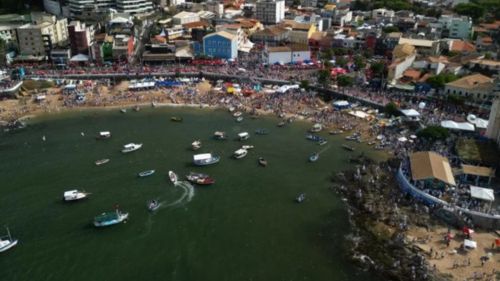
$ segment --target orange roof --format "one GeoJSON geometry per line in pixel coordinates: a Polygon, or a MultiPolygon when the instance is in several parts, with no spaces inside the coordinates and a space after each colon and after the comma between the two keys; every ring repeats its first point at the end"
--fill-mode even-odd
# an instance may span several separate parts
{"type": "Polygon", "coordinates": [[[483,36],[481,37],[480,37],[483,44],[492,44],[493,42],[492,38],[489,36],[483,36]]]}
{"type": "Polygon", "coordinates": [[[190,29],[200,27],[207,27],[209,26],[208,23],[201,21],[195,21],[197,22],[192,22],[181,25],[185,28],[190,29]]]}
{"type": "Polygon", "coordinates": [[[421,72],[417,70],[413,69],[406,69],[408,70],[404,71],[403,76],[411,78],[412,80],[416,80],[420,78],[421,74],[421,72]]]}
{"type": "Polygon", "coordinates": [[[474,45],[469,42],[464,41],[460,40],[453,40],[451,44],[451,46],[450,51],[461,52],[474,52],[476,49],[474,45]]]}

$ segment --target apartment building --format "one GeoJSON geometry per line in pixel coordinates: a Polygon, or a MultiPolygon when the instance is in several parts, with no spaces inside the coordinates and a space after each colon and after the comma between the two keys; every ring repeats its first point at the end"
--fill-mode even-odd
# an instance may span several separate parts
{"type": "Polygon", "coordinates": [[[260,21],[265,24],[276,24],[280,22],[284,19],[285,15],[285,0],[262,0],[256,3],[256,18],[260,21]]]}
{"type": "Polygon", "coordinates": [[[78,54],[83,54],[87,55],[90,54],[90,47],[94,44],[95,30],[93,26],[89,26],[79,21],[72,21],[68,26],[68,35],[69,41],[71,48],[71,55],[74,56],[78,54]]]}

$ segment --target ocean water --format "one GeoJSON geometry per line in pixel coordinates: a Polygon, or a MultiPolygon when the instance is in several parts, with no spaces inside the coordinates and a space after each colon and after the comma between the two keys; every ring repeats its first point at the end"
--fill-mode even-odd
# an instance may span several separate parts
{"type": "Polygon", "coordinates": [[[342,150],[343,137],[321,134],[330,141],[324,147],[308,141],[304,137],[310,123],[296,122],[283,128],[276,127],[278,120],[272,117],[246,118],[239,124],[225,111],[208,109],[158,108],[120,114],[117,110],[64,113],[37,117],[26,130],[0,134],[0,226],[8,225],[13,236],[20,240],[18,246],[0,255],[0,280],[86,280],[207,280],[314,280],[379,280],[369,273],[358,270],[347,258],[344,237],[349,231],[346,210],[341,200],[330,188],[329,177],[335,172],[348,167],[348,157],[363,152],[377,156],[362,145],[355,144],[356,152],[342,150]],[[172,169],[182,178],[190,171],[208,173],[217,180],[213,186],[201,187],[184,184],[173,185],[166,174],[172,169]],[[111,211],[117,204],[121,210],[131,213],[128,223],[97,229],[92,226],[93,217],[105,211],[111,211]],[[221,155],[220,164],[204,167],[193,167],[190,143],[199,138],[204,146],[198,153],[211,152],[221,155]],[[255,146],[244,159],[235,160],[231,156],[243,143],[235,139],[238,132],[249,131],[252,137],[244,142],[255,146]],[[71,203],[62,202],[62,193],[75,187],[93,193],[87,200],[71,203]],[[125,155],[119,152],[122,146],[129,142],[144,143],[142,150],[125,155]],[[156,213],[147,212],[146,201],[157,198],[163,205],[156,213]],[[225,131],[230,139],[223,141],[213,140],[212,135],[215,130],[225,131]],[[112,139],[95,140],[97,133],[104,130],[112,131],[112,139]],[[153,168],[157,172],[149,178],[138,178],[136,173],[153,168]],[[308,163],[308,155],[320,150],[320,159],[314,163],[308,163]],[[270,134],[262,136],[253,134],[256,128],[267,128],[270,134]],[[293,201],[302,192],[306,193],[306,201],[300,205],[293,201]],[[96,167],[94,161],[103,158],[111,158],[108,164],[96,167]],[[264,168],[259,166],[257,160],[261,155],[270,163],[264,168]],[[170,116],[183,116],[184,122],[170,122],[170,116]]]}

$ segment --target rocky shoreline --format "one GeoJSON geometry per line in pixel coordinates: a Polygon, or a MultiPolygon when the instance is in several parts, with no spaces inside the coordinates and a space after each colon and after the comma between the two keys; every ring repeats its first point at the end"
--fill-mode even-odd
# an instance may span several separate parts
{"type": "Polygon", "coordinates": [[[373,270],[387,280],[433,280],[437,281],[452,280],[451,276],[440,273],[430,266],[425,254],[407,237],[406,231],[410,225],[414,225],[428,227],[432,219],[428,209],[418,205],[402,195],[393,176],[398,160],[392,159],[383,163],[377,163],[361,155],[350,161],[356,163],[356,168],[339,173],[332,176],[333,185],[332,189],[341,195],[347,204],[349,218],[353,231],[346,239],[351,258],[366,270],[373,270]]]}

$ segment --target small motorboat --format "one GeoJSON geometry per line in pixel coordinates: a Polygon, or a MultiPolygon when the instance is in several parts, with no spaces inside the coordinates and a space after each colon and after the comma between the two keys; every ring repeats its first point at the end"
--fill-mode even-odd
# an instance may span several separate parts
{"type": "Polygon", "coordinates": [[[321,146],[325,145],[326,143],[327,145],[327,141],[324,139],[320,139],[322,140],[318,141],[318,144],[321,146]]]}
{"type": "Polygon", "coordinates": [[[243,144],[242,149],[249,150],[254,148],[254,146],[252,145],[244,145],[243,144]]]}
{"type": "Polygon", "coordinates": [[[145,170],[147,171],[143,171],[139,173],[138,172],[138,177],[147,177],[153,175],[155,172],[155,170],[145,170]]]}
{"type": "Polygon", "coordinates": [[[242,112],[240,111],[238,111],[234,113],[233,116],[233,117],[238,118],[236,117],[241,117],[242,116],[242,112]]]}
{"type": "Polygon", "coordinates": [[[276,125],[279,127],[284,127],[285,126],[285,122],[283,121],[280,122],[276,125]]]}
{"type": "Polygon", "coordinates": [[[181,117],[173,116],[172,118],[171,116],[171,121],[176,122],[182,122],[183,120],[183,118],[181,117]]]}
{"type": "Polygon", "coordinates": [[[220,160],[220,156],[216,155],[212,155],[211,153],[206,153],[202,154],[198,154],[193,156],[193,164],[197,166],[204,166],[218,163],[220,160]]]}
{"type": "Polygon", "coordinates": [[[317,123],[315,124],[314,124],[312,128],[311,127],[310,132],[314,133],[319,132],[323,129],[323,126],[321,124],[317,123]]]}
{"type": "Polygon", "coordinates": [[[238,136],[240,141],[248,140],[250,136],[248,132],[241,132],[243,133],[239,133],[238,136]]]}
{"type": "Polygon", "coordinates": [[[140,107],[138,106],[136,106],[132,109],[136,112],[140,111],[140,107]]]}
{"type": "Polygon", "coordinates": [[[129,153],[137,150],[141,148],[142,148],[142,143],[140,144],[130,143],[125,145],[121,152],[124,153],[129,153]]]}
{"type": "Polygon", "coordinates": [[[248,153],[249,152],[245,149],[239,149],[235,151],[233,155],[235,157],[233,158],[239,159],[244,158],[248,153]]]}
{"type": "Polygon", "coordinates": [[[267,135],[269,133],[268,130],[261,128],[260,129],[256,129],[255,134],[260,135],[267,135]]]}
{"type": "Polygon", "coordinates": [[[268,163],[263,157],[259,157],[258,160],[259,165],[265,167],[266,167],[268,163]]]}
{"type": "Polygon", "coordinates": [[[305,193],[300,193],[298,197],[297,196],[295,200],[297,203],[301,203],[304,202],[306,198],[305,197],[305,193]]]}
{"type": "Polygon", "coordinates": [[[100,133],[99,131],[99,135],[95,138],[100,139],[107,139],[111,137],[111,133],[108,131],[101,131],[100,133]]]}
{"type": "Polygon", "coordinates": [[[354,147],[350,146],[346,144],[343,144],[342,147],[347,150],[350,151],[354,151],[355,150],[354,147]]]}
{"type": "Polygon", "coordinates": [[[215,133],[214,131],[214,138],[218,140],[222,140],[226,139],[226,135],[225,132],[220,131],[216,131],[215,133]]]}
{"type": "Polygon", "coordinates": [[[196,151],[197,150],[201,148],[201,142],[200,140],[196,140],[192,142],[191,147],[192,145],[192,150],[196,151]]]}
{"type": "Polygon", "coordinates": [[[103,165],[109,162],[111,160],[109,159],[102,159],[95,161],[95,165],[98,166],[103,165]]]}
{"type": "Polygon", "coordinates": [[[237,109],[236,108],[232,106],[228,108],[229,112],[233,112],[237,109]]]}
{"type": "Polygon", "coordinates": [[[169,171],[168,174],[169,178],[172,183],[176,184],[178,180],[178,176],[172,171],[169,171]]]}
{"type": "Polygon", "coordinates": [[[153,212],[155,211],[160,207],[161,203],[160,203],[156,200],[151,200],[147,202],[147,207],[149,211],[153,212]]]}
{"type": "Polygon", "coordinates": [[[241,122],[245,119],[241,116],[236,118],[236,122],[241,122]]]}
{"type": "Polygon", "coordinates": [[[307,134],[306,137],[307,140],[309,140],[313,141],[318,142],[322,140],[324,140],[319,136],[311,134],[307,134]]]}
{"type": "Polygon", "coordinates": [[[189,182],[194,183],[200,185],[210,185],[215,183],[215,180],[209,176],[205,174],[191,172],[191,173],[186,176],[186,178],[189,182]]]}
{"type": "Polygon", "coordinates": [[[314,153],[309,156],[309,161],[311,162],[315,162],[319,159],[319,155],[318,153],[314,153]]]}
{"type": "Polygon", "coordinates": [[[0,237],[0,252],[3,252],[8,250],[17,245],[18,241],[16,238],[16,240],[12,239],[9,229],[6,226],[7,234],[7,235],[3,237],[0,237]]]}
{"type": "Polygon", "coordinates": [[[343,132],[343,130],[333,130],[335,131],[330,131],[329,134],[332,135],[336,135],[344,133],[343,132]]]}
{"type": "Polygon", "coordinates": [[[105,212],[99,215],[94,218],[94,226],[99,227],[104,227],[125,222],[128,218],[129,214],[127,213],[123,213],[117,209],[113,212],[113,211],[109,212],[105,212]]]}
{"type": "Polygon", "coordinates": [[[88,194],[89,195],[91,194],[83,191],[79,191],[75,189],[76,190],[73,190],[65,191],[63,195],[63,200],[67,202],[72,201],[76,201],[81,200],[87,198],[88,194]]]}
{"type": "Polygon", "coordinates": [[[121,113],[125,113],[128,111],[124,108],[123,108],[121,109],[120,110],[121,113]]]}

